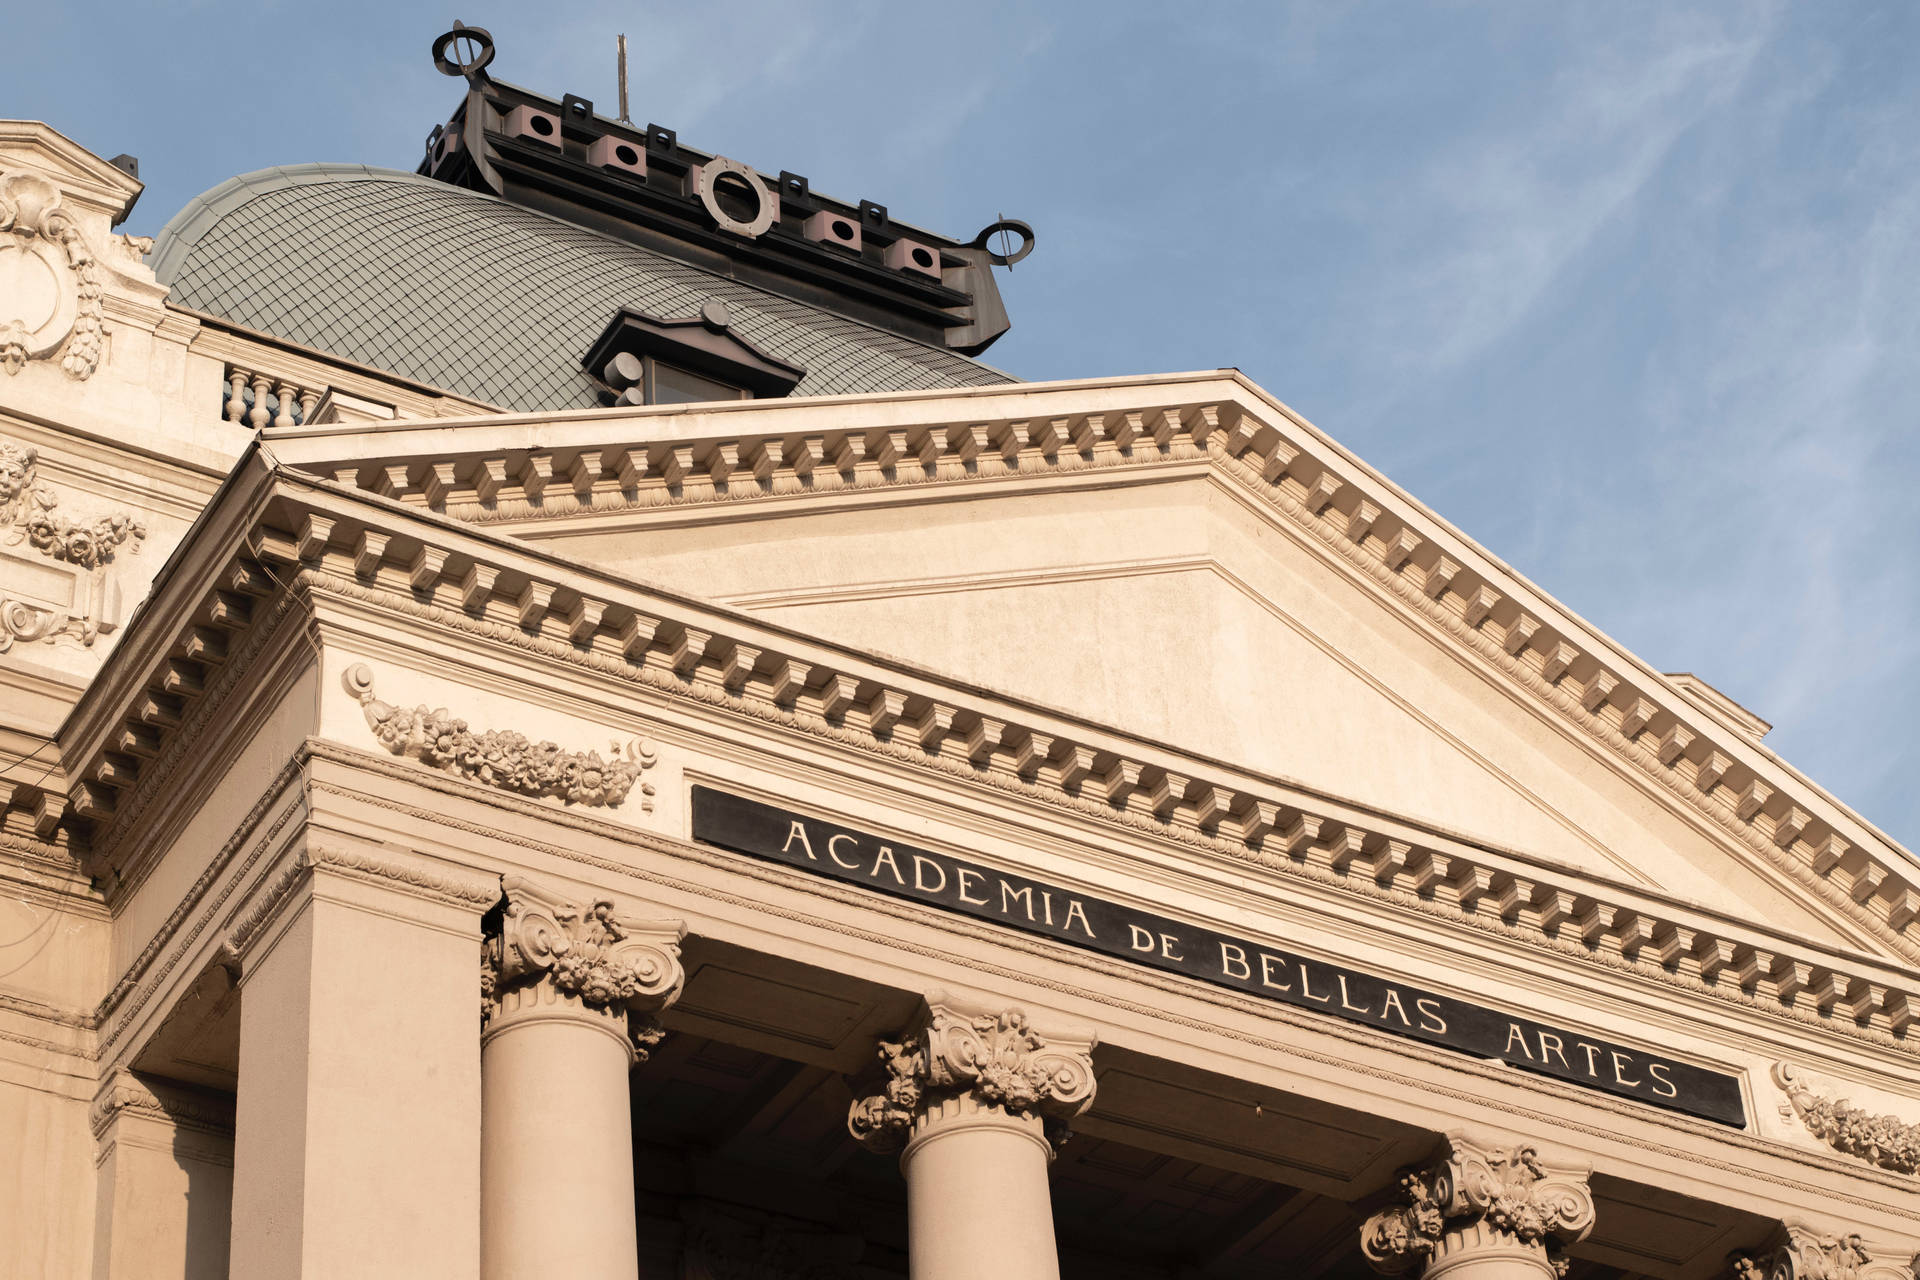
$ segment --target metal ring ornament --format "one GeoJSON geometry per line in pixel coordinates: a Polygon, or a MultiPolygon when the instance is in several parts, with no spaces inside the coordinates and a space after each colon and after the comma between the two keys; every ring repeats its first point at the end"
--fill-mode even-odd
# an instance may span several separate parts
{"type": "Polygon", "coordinates": [[[467,27],[456,19],[453,29],[438,37],[432,47],[432,54],[436,68],[444,75],[465,77],[470,81],[483,74],[495,55],[494,41],[489,32],[482,27],[467,27]],[[457,61],[447,56],[448,48],[461,39],[471,40],[477,48],[470,61],[457,61]]]}
{"type": "Polygon", "coordinates": [[[715,157],[700,168],[697,193],[708,213],[721,228],[750,239],[758,237],[770,229],[778,213],[778,198],[765,185],[749,166],[723,157],[715,157]],[[742,221],[726,213],[719,204],[715,190],[718,179],[729,174],[741,179],[757,197],[757,213],[751,221],[742,221]]]}
{"type": "Polygon", "coordinates": [[[974,238],[969,247],[985,250],[990,261],[995,265],[1010,266],[1022,260],[1031,253],[1036,239],[1034,231],[1029,224],[1017,219],[1001,219],[990,224],[974,238]],[[989,245],[990,237],[1003,232],[1015,233],[1023,238],[1019,248],[1011,254],[996,253],[989,245]]]}

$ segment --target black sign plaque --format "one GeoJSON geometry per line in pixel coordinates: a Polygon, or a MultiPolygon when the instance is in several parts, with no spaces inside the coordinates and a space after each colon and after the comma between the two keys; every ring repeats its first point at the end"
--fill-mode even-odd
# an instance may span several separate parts
{"type": "Polygon", "coordinates": [[[1068,889],[701,786],[692,788],[692,833],[696,840],[1261,997],[1315,1011],[1742,1129],[1746,1127],[1739,1079],[1596,1036],[1438,994],[1393,978],[1337,965],[1198,925],[1077,893],[1068,889]]]}

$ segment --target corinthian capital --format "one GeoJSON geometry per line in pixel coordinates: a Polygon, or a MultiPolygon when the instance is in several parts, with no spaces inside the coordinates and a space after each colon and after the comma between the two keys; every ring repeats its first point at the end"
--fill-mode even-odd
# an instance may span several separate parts
{"type": "Polygon", "coordinates": [[[1535,1263],[1546,1273],[1560,1275],[1566,1268],[1558,1250],[1585,1237],[1595,1221],[1595,1209],[1584,1170],[1548,1166],[1531,1145],[1490,1147],[1451,1134],[1445,1152],[1431,1164],[1403,1171],[1399,1186],[1401,1203],[1374,1214],[1362,1227],[1362,1251],[1377,1271],[1399,1275],[1458,1252],[1511,1252],[1535,1263]]]}
{"type": "Polygon", "coordinates": [[[1096,1089],[1090,1054],[1095,1042],[1091,1035],[1048,1038],[1034,1029],[1024,1011],[1016,1007],[993,1011],[965,1007],[941,992],[928,996],[926,1017],[895,1040],[881,1040],[877,1053],[886,1078],[881,1092],[853,1102],[848,1124],[854,1137],[874,1150],[896,1150],[930,1109],[953,1101],[972,1108],[994,1109],[1010,1115],[1039,1117],[1056,1143],[1064,1138],[1065,1124],[1090,1106],[1096,1089]]]}
{"type": "Polygon", "coordinates": [[[1828,1234],[1799,1223],[1783,1224],[1769,1247],[1757,1252],[1738,1252],[1729,1257],[1729,1273],[1733,1280],[1910,1280],[1920,1273],[1920,1256],[1904,1267],[1893,1261],[1873,1257],[1857,1233],[1828,1234]]]}
{"type": "Polygon", "coordinates": [[[685,926],[677,921],[640,920],[616,912],[611,899],[598,899],[585,908],[517,876],[506,876],[501,883],[505,896],[497,927],[489,930],[482,943],[483,1022],[497,1024],[534,1013],[568,1011],[625,1024],[641,1060],[661,1036],[652,1017],[677,999],[685,978],[678,953],[685,926]]]}

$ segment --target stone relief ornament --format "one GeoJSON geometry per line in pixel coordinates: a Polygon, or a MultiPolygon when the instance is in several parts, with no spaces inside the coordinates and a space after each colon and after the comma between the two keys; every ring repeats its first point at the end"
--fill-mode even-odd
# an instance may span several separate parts
{"type": "Polygon", "coordinates": [[[10,375],[18,373],[29,360],[46,357],[66,343],[61,365],[69,376],[83,381],[93,374],[102,356],[104,275],[102,266],[88,246],[78,224],[61,203],[58,187],[41,177],[17,172],[0,180],[0,363],[10,375]]]}
{"type": "Polygon", "coordinates": [[[685,1232],[678,1280],[838,1280],[855,1273],[866,1243],[861,1236],[829,1231],[819,1225],[713,1201],[683,1200],[679,1212],[685,1232]]]}
{"type": "Polygon", "coordinates": [[[527,796],[552,798],[584,806],[618,807],[638,785],[642,812],[651,812],[656,788],[641,775],[657,762],[657,747],[645,738],[612,747],[610,759],[594,751],[568,751],[549,741],[536,742],[515,730],[491,730],[477,733],[444,708],[430,710],[423,704],[410,710],[393,706],[374,697],[372,672],[363,664],[355,664],[345,672],[345,687],[360,703],[369,726],[380,743],[396,755],[409,756],[448,773],[527,796]]]}
{"type": "Polygon", "coordinates": [[[1066,1123],[1090,1107],[1096,1087],[1088,1047],[1055,1047],[1031,1027],[1026,1014],[1016,1007],[992,1014],[963,1010],[937,997],[930,1000],[925,1023],[896,1040],[879,1042],[878,1055],[885,1081],[880,1093],[854,1101],[847,1122],[854,1137],[872,1150],[898,1150],[925,1108],[956,1096],[1015,1115],[1039,1115],[1056,1146],[1066,1138],[1066,1123]]]}
{"type": "Polygon", "coordinates": [[[684,928],[676,922],[640,921],[617,913],[611,899],[597,899],[585,907],[542,889],[517,875],[502,879],[504,898],[497,928],[488,929],[481,948],[482,1026],[525,1009],[540,1009],[554,994],[585,1009],[625,1023],[642,1062],[665,1035],[652,1017],[678,997],[684,978],[677,947],[684,928]]]}
{"type": "Polygon", "coordinates": [[[1872,1257],[1858,1233],[1826,1234],[1797,1223],[1787,1223],[1780,1230],[1772,1246],[1759,1252],[1736,1252],[1728,1258],[1728,1272],[1733,1280],[1912,1280],[1920,1263],[1919,1257],[1905,1267],[1872,1257]]]}
{"type": "Polygon", "coordinates": [[[73,567],[84,575],[79,611],[50,602],[38,602],[13,595],[0,583],[0,653],[19,641],[72,639],[90,647],[105,626],[107,588],[102,572],[120,547],[130,544],[135,552],[146,535],[144,524],[127,512],[115,512],[89,522],[73,520],[55,510],[60,498],[51,488],[37,482],[38,450],[11,440],[0,439],[0,547],[27,546],[42,556],[73,567]]]}
{"type": "Polygon", "coordinates": [[[1389,1275],[1411,1272],[1456,1252],[1495,1250],[1523,1254],[1553,1275],[1565,1275],[1567,1263],[1559,1250],[1583,1238],[1595,1222],[1595,1208],[1584,1174],[1549,1168],[1533,1146],[1487,1147],[1454,1135],[1446,1156],[1427,1166],[1403,1171],[1398,1188],[1402,1203],[1377,1212],[1362,1227],[1362,1250],[1376,1270],[1389,1275]]]}
{"type": "Polygon", "coordinates": [[[1775,1082],[1789,1098],[1789,1105],[1781,1108],[1784,1115],[1797,1114],[1807,1129],[1837,1151],[1899,1174],[1920,1174],[1920,1124],[1909,1123],[1889,1115],[1873,1115],[1844,1099],[1832,1100],[1815,1093],[1805,1073],[1783,1061],[1776,1063],[1771,1071],[1775,1082]]]}

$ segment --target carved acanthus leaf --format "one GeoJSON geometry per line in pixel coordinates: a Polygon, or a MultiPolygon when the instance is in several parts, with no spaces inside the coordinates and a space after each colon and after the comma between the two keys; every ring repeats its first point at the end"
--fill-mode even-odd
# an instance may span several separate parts
{"type": "Polygon", "coordinates": [[[1392,1275],[1417,1269],[1440,1250],[1449,1233],[1470,1226],[1526,1250],[1539,1252],[1557,1271],[1564,1267],[1557,1250],[1584,1237],[1595,1221],[1595,1207],[1583,1173],[1548,1167],[1530,1144],[1507,1147],[1484,1146],[1457,1135],[1450,1138],[1447,1153],[1430,1165],[1403,1171],[1398,1189],[1403,1203],[1376,1212],[1362,1227],[1362,1251],[1376,1270],[1392,1275]]]}
{"type": "Polygon", "coordinates": [[[484,1023],[517,1005],[519,996],[543,985],[593,1011],[629,1019],[629,1033],[642,1060],[664,1035],[652,1017],[676,999],[684,981],[678,945],[684,928],[676,922],[639,920],[616,913],[611,899],[597,899],[585,907],[542,889],[519,876],[507,876],[502,883],[504,899],[498,926],[482,940],[481,975],[484,1023]]]}
{"type": "Polygon", "coordinates": [[[1737,1252],[1728,1259],[1729,1274],[1736,1280],[1910,1280],[1916,1273],[1912,1267],[1874,1258],[1858,1233],[1830,1234],[1799,1223],[1785,1223],[1769,1248],[1756,1252],[1737,1252]]]}
{"type": "Polygon", "coordinates": [[[1786,1062],[1776,1062],[1771,1075],[1788,1098],[1793,1112],[1797,1114],[1807,1129],[1837,1151],[1893,1172],[1908,1174],[1920,1173],[1920,1124],[1909,1123],[1890,1115],[1874,1115],[1844,1099],[1829,1099],[1816,1094],[1804,1074],[1786,1062]]]}
{"type": "Polygon", "coordinates": [[[881,1040],[877,1052],[886,1079],[880,1093],[856,1100],[849,1111],[849,1129],[858,1141],[880,1151],[899,1147],[921,1109],[946,1098],[968,1094],[975,1102],[1016,1115],[1036,1115],[1045,1120],[1056,1143],[1065,1139],[1065,1123],[1090,1107],[1096,1087],[1089,1050],[1093,1044],[1054,1045],[1036,1031],[1018,1007],[991,1014],[968,1010],[937,997],[929,1000],[926,1020],[897,1040],[881,1040]]]}
{"type": "Polygon", "coordinates": [[[346,688],[359,700],[369,726],[382,745],[397,755],[409,756],[452,774],[516,793],[588,806],[619,806],[638,783],[643,811],[652,812],[655,787],[641,777],[657,760],[657,748],[647,739],[631,740],[624,749],[615,742],[607,759],[595,751],[568,751],[549,741],[537,742],[514,730],[476,732],[444,708],[430,710],[424,705],[405,710],[375,698],[372,674],[364,664],[354,664],[345,674],[346,688]]]}

